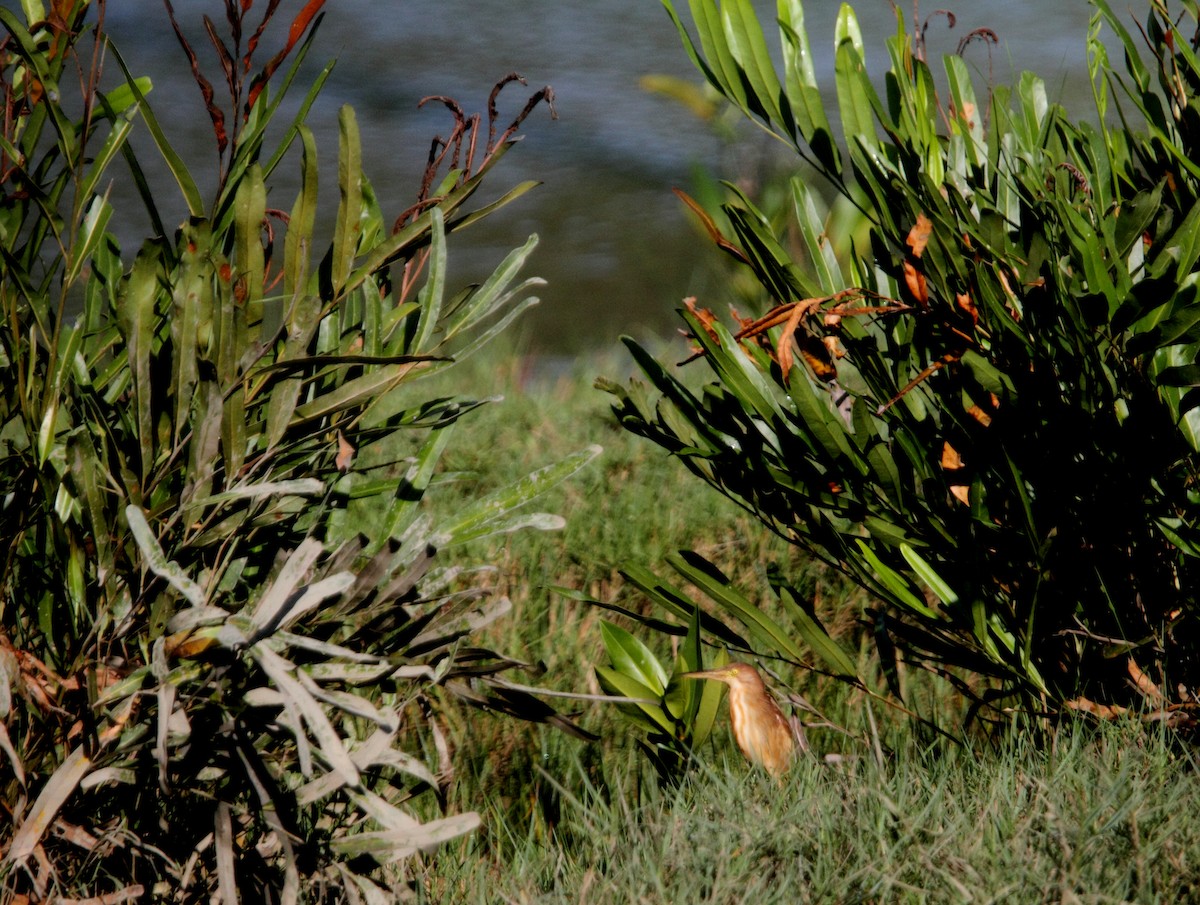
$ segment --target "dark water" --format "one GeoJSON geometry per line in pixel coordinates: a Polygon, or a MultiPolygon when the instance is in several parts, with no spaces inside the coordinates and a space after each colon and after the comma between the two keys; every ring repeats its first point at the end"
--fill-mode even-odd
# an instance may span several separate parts
{"type": "MultiPolygon", "coordinates": [[[[657,72],[696,79],[670,20],[657,0],[330,0],[313,56],[318,63],[336,56],[338,65],[310,120],[320,144],[326,174],[322,202],[335,206],[336,114],[342,103],[354,105],[363,134],[365,166],[387,207],[397,212],[412,202],[432,135],[448,133],[452,121],[441,107],[416,108],[420,98],[436,93],[455,97],[468,112],[483,111],[491,84],[511,70],[526,75],[532,88],[554,86],[558,120],[541,107],[527,120],[524,143],[509,154],[492,181],[493,192],[525,178],[537,178],[545,184],[451,244],[451,259],[462,281],[485,272],[532,231],[543,238],[530,269],[551,281],[523,328],[534,348],[556,352],[613,343],[620,333],[662,332],[675,326],[673,311],[683,296],[702,291],[709,306],[720,307],[719,288],[703,280],[704,263],[714,252],[690,230],[670,187],[688,185],[693,167],[724,169],[733,156],[704,124],[678,105],[640,88],[641,76],[657,72]]],[[[1033,68],[1046,78],[1051,96],[1066,101],[1083,116],[1088,108],[1084,44],[1090,8],[1081,0],[995,2],[942,0],[959,15],[952,32],[939,17],[928,31],[931,55],[952,51],[962,35],[979,26],[991,27],[1003,42],[991,55],[992,78],[1009,82],[1020,69],[1033,68]]],[[[109,0],[108,27],[135,73],[149,73],[155,80],[152,104],[197,171],[212,166],[215,155],[207,117],[159,0],[109,0]]],[[[833,29],[838,3],[809,2],[805,11],[819,77],[832,88],[833,29]]],[[[886,68],[882,40],[895,30],[895,16],[886,0],[861,0],[856,4],[874,73],[886,68]]],[[[202,54],[214,84],[221,78],[201,30],[201,14],[223,23],[223,4],[212,0],[175,0],[175,12],[202,54]]],[[[510,119],[525,102],[524,89],[511,85],[502,95],[501,120],[510,119]]],[[[285,16],[301,4],[286,0],[273,33],[268,31],[263,60],[279,45],[285,16]]],[[[985,82],[990,61],[983,47],[973,47],[967,57],[985,82]]],[[[271,203],[289,208],[293,189],[285,184],[271,203]]],[[[763,22],[773,23],[774,2],[756,2],[763,22]]],[[[745,142],[761,141],[748,129],[745,142]]]]}

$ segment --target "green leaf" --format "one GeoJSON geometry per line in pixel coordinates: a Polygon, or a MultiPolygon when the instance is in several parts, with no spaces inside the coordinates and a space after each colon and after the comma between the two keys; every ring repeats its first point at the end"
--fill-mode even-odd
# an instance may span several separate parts
{"type": "Polygon", "coordinates": [[[661,731],[673,737],[675,731],[675,727],[661,705],[657,703],[661,698],[661,692],[657,693],[649,687],[630,675],[608,667],[595,666],[594,669],[601,684],[609,693],[637,700],[633,712],[640,715],[639,724],[649,731],[661,731]]]}
{"type": "Polygon", "coordinates": [[[689,5],[708,67],[706,73],[713,77],[713,85],[748,114],[759,112],[751,104],[739,67],[729,46],[724,30],[719,5],[708,0],[689,0],[689,5]]]}
{"type": "MultiPolygon", "coordinates": [[[[138,102],[137,98],[132,87],[127,84],[121,84],[106,92],[101,92],[109,112],[113,115],[129,114],[138,102]]],[[[133,80],[135,86],[142,96],[148,95],[153,89],[152,79],[146,75],[133,80]]]]}
{"type": "Polygon", "coordinates": [[[382,527],[365,552],[367,556],[375,556],[391,538],[398,538],[412,525],[419,504],[428,488],[438,464],[454,433],[455,421],[432,430],[422,446],[397,489],[395,497],[384,515],[382,527]]]}
{"type": "Polygon", "coordinates": [[[134,96],[141,114],[155,144],[171,172],[184,198],[191,216],[202,217],[205,209],[200,191],[182,159],[171,145],[147,102],[141,87],[144,83],[133,77],[125,62],[115,46],[108,44],[107,51],[116,59],[125,79],[125,84],[134,96]]]}
{"type": "Polygon", "coordinates": [[[138,254],[118,301],[117,321],[124,339],[134,399],[137,429],[136,440],[140,454],[140,473],[143,485],[154,463],[154,388],[152,382],[151,355],[159,314],[157,307],[161,289],[163,248],[156,242],[147,242],[138,254]]]}
{"type": "Polygon", "coordinates": [[[914,588],[906,578],[882,562],[864,541],[858,540],[857,544],[861,553],[894,602],[910,609],[919,615],[931,619],[941,621],[941,617],[933,610],[914,592],[914,588]]]}
{"type": "Polygon", "coordinates": [[[652,652],[638,639],[627,631],[605,620],[600,620],[601,636],[610,660],[615,670],[634,679],[651,691],[651,697],[660,698],[664,695],[668,684],[667,673],[652,652]]]}
{"type": "Polygon", "coordinates": [[[419,317],[415,337],[410,346],[411,351],[421,353],[434,347],[433,339],[435,331],[440,325],[445,288],[447,258],[444,217],[441,210],[435,208],[432,212],[430,238],[430,254],[427,265],[427,281],[418,295],[419,317]]]}
{"type": "Polygon", "coordinates": [[[865,69],[863,43],[860,29],[852,7],[843,3],[839,11],[835,31],[835,79],[839,108],[846,142],[853,152],[861,140],[867,148],[876,148],[878,143],[873,110],[878,104],[865,69]]]}
{"type": "Polygon", "coordinates": [[[844,289],[846,284],[832,244],[826,232],[826,221],[818,212],[813,196],[803,178],[793,177],[789,182],[791,190],[796,221],[808,252],[810,260],[819,280],[821,291],[826,295],[832,295],[844,289]]]}
{"type": "Polygon", "coordinates": [[[338,180],[340,199],[332,247],[331,276],[334,299],[340,296],[352,270],[361,236],[363,198],[362,177],[361,142],[353,108],[345,104],[339,112],[339,151],[338,180]]]}
{"type": "Polygon", "coordinates": [[[968,368],[975,379],[984,390],[997,396],[1002,400],[1011,400],[1015,393],[1015,388],[1010,378],[979,353],[972,349],[968,349],[962,356],[962,364],[968,368]]]}
{"type": "Polygon", "coordinates": [[[700,631],[700,610],[697,606],[688,622],[687,633],[676,654],[674,666],[668,687],[672,693],[668,696],[668,705],[674,699],[682,698],[683,704],[680,709],[681,719],[692,728],[693,745],[700,744],[695,739],[695,727],[694,723],[701,701],[701,692],[707,683],[703,683],[699,686],[692,682],[680,682],[680,676],[685,673],[703,669],[703,646],[700,631]]]}
{"type": "Polygon", "coordinates": [[[816,80],[812,53],[804,23],[803,4],[798,0],[777,0],[777,16],[780,29],[788,97],[792,113],[801,136],[808,143],[817,159],[835,177],[842,175],[840,157],[825,110],[820,90],[816,80]]]}
{"type": "MultiPolygon", "coordinates": [[[[461,332],[472,329],[478,322],[491,316],[518,294],[533,283],[522,284],[515,292],[507,292],[512,281],[521,270],[539,242],[538,236],[534,234],[529,236],[524,245],[510,252],[478,289],[473,292],[467,301],[446,323],[444,327],[446,338],[451,339],[461,332]]],[[[422,333],[429,333],[433,330],[422,323],[422,333]]],[[[436,278],[431,270],[430,279],[436,278]]]]}
{"type": "Polygon", "coordinates": [[[797,600],[791,588],[784,585],[779,588],[780,598],[792,617],[793,622],[802,639],[819,659],[823,661],[834,675],[859,681],[855,662],[839,643],[833,640],[812,612],[797,600]]]}
{"type": "Polygon", "coordinates": [[[921,579],[933,592],[944,605],[951,606],[958,602],[958,596],[937,573],[929,563],[907,544],[900,544],[900,550],[905,559],[921,579]]]}
{"type": "Polygon", "coordinates": [[[139,506],[130,504],[125,509],[125,515],[132,534],[147,565],[155,574],[164,579],[194,607],[201,607],[205,604],[206,594],[181,568],[177,563],[167,558],[146,519],[145,515],[139,506]]]}
{"type": "Polygon", "coordinates": [[[981,167],[987,162],[988,154],[983,128],[986,113],[979,108],[970,76],[965,60],[958,54],[947,55],[943,59],[952,100],[954,116],[951,120],[951,127],[953,131],[963,136],[969,162],[973,167],[981,167]]]}
{"type": "Polygon", "coordinates": [[[731,584],[727,577],[708,561],[696,553],[685,551],[678,555],[668,556],[667,562],[688,581],[697,587],[742,623],[759,642],[793,659],[800,660],[804,658],[803,652],[795,643],[788,632],[760,608],[752,603],[731,584]]]}
{"type": "MultiPolygon", "coordinates": [[[[77,190],[77,198],[94,206],[95,202],[91,200],[97,188],[112,162],[121,151],[133,129],[133,123],[127,117],[120,117],[114,123],[102,147],[91,159],[91,164],[77,190]]],[[[77,255],[75,261],[81,260],[77,255]]],[[[77,267],[74,274],[78,275],[77,267]]],[[[75,281],[73,276],[70,282],[75,281]]]]}
{"type": "Polygon", "coordinates": [[[573,475],[588,464],[603,451],[600,446],[592,446],[569,455],[558,462],[540,468],[510,485],[465,506],[446,524],[439,526],[435,541],[439,546],[463,542],[500,530],[512,530],[516,527],[548,527],[560,527],[559,522],[547,523],[541,514],[513,523],[509,519],[510,513],[529,502],[542,493],[573,475]]]}
{"type": "Polygon", "coordinates": [[[306,126],[300,126],[298,130],[303,149],[301,161],[301,186],[290,215],[285,242],[284,279],[284,296],[295,301],[307,288],[317,204],[318,181],[316,144],[311,131],[306,126]]]}
{"type": "Polygon", "coordinates": [[[784,95],[767,48],[762,31],[750,0],[724,0],[720,5],[722,26],[730,53],[738,67],[740,75],[753,93],[747,97],[767,120],[776,123],[782,122],[785,118],[780,102],[784,95]]]}

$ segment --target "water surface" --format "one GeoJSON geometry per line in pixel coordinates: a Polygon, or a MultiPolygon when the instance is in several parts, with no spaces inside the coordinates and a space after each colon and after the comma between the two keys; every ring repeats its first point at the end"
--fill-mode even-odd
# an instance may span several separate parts
{"type": "MultiPolygon", "coordinates": [[[[365,167],[389,210],[398,212],[412,201],[432,135],[448,133],[452,120],[436,105],[418,109],[420,99],[433,93],[455,97],[468,112],[483,111],[491,84],[510,71],[520,72],[534,89],[551,84],[556,95],[557,121],[542,107],[527,120],[523,143],[507,156],[492,181],[493,192],[525,178],[545,183],[480,227],[451,240],[451,259],[461,280],[478,277],[533,231],[543,239],[530,269],[550,281],[523,328],[532,346],[553,352],[613,343],[619,334],[661,332],[674,327],[673,311],[683,296],[702,291],[709,307],[721,308],[720,287],[704,279],[704,263],[715,253],[689,227],[670,187],[689,185],[694,166],[720,170],[732,158],[712,131],[681,106],[640,88],[641,77],[658,72],[697,80],[670,20],[658,0],[399,0],[329,0],[313,60],[339,60],[326,90],[310,117],[325,162],[324,204],[335,207],[336,115],[341,104],[354,105],[363,134],[365,167]]],[[[1089,111],[1084,45],[1090,8],[1082,0],[985,2],[944,0],[957,13],[957,26],[949,31],[944,16],[933,19],[928,35],[931,55],[953,51],[959,39],[973,28],[990,27],[1003,43],[989,55],[980,44],[967,51],[981,90],[988,78],[1009,83],[1021,69],[1033,68],[1046,78],[1051,97],[1064,100],[1082,116],[1089,111]]],[[[159,0],[109,0],[109,28],[135,71],[153,75],[155,108],[197,170],[211,165],[215,155],[206,115],[159,0]]],[[[838,3],[809,2],[805,10],[819,78],[832,89],[833,30],[838,3]]],[[[895,30],[895,15],[887,0],[863,0],[856,4],[874,73],[885,70],[884,39],[895,30]]],[[[176,13],[199,49],[205,50],[201,13],[223,22],[222,3],[177,0],[176,13]]],[[[515,84],[502,94],[501,120],[511,119],[527,96],[515,84]]],[[[294,188],[285,182],[270,203],[288,209],[294,188]]],[[[281,41],[282,20],[265,40],[266,58],[281,41]]],[[[772,23],[775,3],[755,2],[763,22],[772,23]]],[[[214,57],[201,57],[218,83],[214,57]]],[[[285,1],[283,14],[299,4],[285,1]]],[[[767,40],[776,43],[771,23],[767,40]]]]}

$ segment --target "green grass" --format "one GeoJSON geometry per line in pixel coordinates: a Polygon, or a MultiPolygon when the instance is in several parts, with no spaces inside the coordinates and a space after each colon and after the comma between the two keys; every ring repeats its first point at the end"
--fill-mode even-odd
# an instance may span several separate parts
{"type": "Polygon", "coordinates": [[[1200,893],[1200,823],[1193,818],[1200,803],[1200,784],[1191,755],[1139,727],[1107,727],[1099,731],[1078,726],[1058,732],[1053,745],[1040,749],[1021,741],[978,755],[910,750],[882,768],[867,759],[832,766],[811,758],[801,761],[781,786],[735,762],[718,761],[671,793],[646,789],[640,802],[628,795],[606,799],[599,788],[565,798],[561,819],[551,835],[502,826],[443,850],[427,861],[421,877],[425,901],[550,903],[1053,902],[1173,902],[1194,900],[1200,893]]]}
{"type": "MultiPolygon", "coordinates": [[[[1043,733],[1040,746],[1023,736],[965,752],[875,702],[832,681],[784,669],[780,678],[850,732],[810,731],[814,753],[800,762],[781,787],[745,766],[723,727],[699,755],[700,767],[677,789],[662,790],[612,706],[557,700],[601,740],[588,744],[551,729],[467,710],[442,711],[455,769],[447,810],[478,809],[484,816],[483,830],[411,865],[409,881],[427,902],[1055,902],[1180,901],[1200,897],[1200,793],[1194,760],[1176,740],[1139,727],[1067,727],[1043,733]],[[883,763],[874,754],[872,726],[878,727],[883,763]]],[[[450,551],[464,565],[488,564],[492,585],[513,600],[514,612],[492,628],[488,644],[545,669],[529,683],[562,690],[598,692],[591,667],[605,660],[596,621],[613,615],[551,591],[561,585],[637,610],[643,603],[624,586],[617,569],[633,561],[657,568],[666,554],[683,546],[703,549],[748,591],[764,587],[766,562],[795,554],[657,448],[615,427],[604,395],[590,387],[596,374],[623,377],[630,366],[617,356],[585,359],[554,379],[530,371],[530,363],[514,356],[478,362],[446,380],[507,397],[473,414],[448,452],[446,481],[431,498],[450,508],[587,444],[600,443],[606,452],[575,480],[540,499],[536,507],[569,517],[562,533],[524,532],[450,551]]],[[[851,633],[862,602],[827,572],[810,569],[827,618],[851,633]]],[[[924,715],[952,728],[962,719],[961,706],[942,685],[908,674],[924,715]]]]}

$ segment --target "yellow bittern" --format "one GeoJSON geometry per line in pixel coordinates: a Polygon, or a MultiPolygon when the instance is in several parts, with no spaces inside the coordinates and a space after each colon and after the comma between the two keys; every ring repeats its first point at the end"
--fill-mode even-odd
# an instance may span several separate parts
{"type": "Polygon", "coordinates": [[[747,664],[736,662],[717,668],[683,674],[684,678],[709,679],[725,683],[729,688],[730,715],[734,737],[741,751],[749,761],[763,767],[774,777],[780,776],[789,766],[794,756],[796,744],[791,726],[756,670],[747,664]]]}

